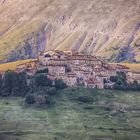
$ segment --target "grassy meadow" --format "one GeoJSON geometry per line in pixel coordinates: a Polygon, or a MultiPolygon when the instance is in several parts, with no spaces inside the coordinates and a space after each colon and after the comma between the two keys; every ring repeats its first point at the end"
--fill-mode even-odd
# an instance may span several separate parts
{"type": "Polygon", "coordinates": [[[140,93],[128,91],[129,92],[119,91],[105,90],[83,89],[65,89],[58,94],[52,98],[55,103],[52,107],[39,107],[31,105],[31,106],[25,104],[23,98],[15,98],[11,97],[5,98],[0,98],[0,140],[140,140],[140,93]],[[78,100],[82,97],[86,97],[88,99],[88,103],[84,100],[78,100]]]}

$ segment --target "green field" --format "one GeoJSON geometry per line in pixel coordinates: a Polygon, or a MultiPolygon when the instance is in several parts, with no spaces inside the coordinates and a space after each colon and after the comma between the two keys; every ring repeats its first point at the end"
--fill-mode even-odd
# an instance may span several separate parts
{"type": "Polygon", "coordinates": [[[140,140],[140,93],[136,92],[128,92],[105,90],[81,89],[67,89],[61,92],[57,96],[53,97],[55,104],[50,107],[45,107],[41,108],[34,105],[30,106],[25,105],[24,99],[20,98],[0,98],[0,140],[140,140]],[[78,101],[76,100],[81,96],[86,96],[94,101],[87,103],[78,101]]]}

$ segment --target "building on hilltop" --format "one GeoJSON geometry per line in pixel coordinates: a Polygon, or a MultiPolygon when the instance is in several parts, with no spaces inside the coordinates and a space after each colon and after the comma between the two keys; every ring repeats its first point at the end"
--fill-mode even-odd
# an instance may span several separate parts
{"type": "MultiPolygon", "coordinates": [[[[79,53],[73,50],[64,52],[62,51],[54,50],[56,51],[49,51],[44,53],[40,53],[39,57],[38,55],[38,60],[33,61],[24,64],[18,65],[16,71],[19,72],[26,70],[27,73],[28,71],[28,74],[33,75],[37,70],[48,69],[48,76],[51,80],[55,81],[57,79],[62,79],[67,85],[71,87],[76,86],[83,86],[86,88],[95,88],[102,89],[106,86],[112,86],[115,84],[110,81],[110,77],[112,76],[116,76],[118,71],[119,72],[123,72],[127,73],[128,69],[128,68],[119,64],[115,65],[109,64],[102,60],[94,56],[90,55],[79,54],[79,53]]],[[[133,77],[131,73],[129,77],[133,77]]]]}
{"type": "Polygon", "coordinates": [[[116,74],[116,68],[110,65],[94,56],[80,54],[75,51],[64,51],[66,52],[58,51],[49,51],[45,53],[40,58],[40,60],[44,66],[45,65],[48,69],[49,75],[55,79],[61,79],[65,81],[68,86],[75,86],[82,85],[86,87],[95,88],[100,88],[100,89],[104,88],[104,79],[109,79],[111,75],[112,76],[115,76],[116,74]]]}
{"type": "Polygon", "coordinates": [[[129,83],[134,83],[132,82],[137,81],[140,85],[140,72],[138,72],[128,71],[127,76],[126,74],[127,78],[127,79],[129,83]]]}

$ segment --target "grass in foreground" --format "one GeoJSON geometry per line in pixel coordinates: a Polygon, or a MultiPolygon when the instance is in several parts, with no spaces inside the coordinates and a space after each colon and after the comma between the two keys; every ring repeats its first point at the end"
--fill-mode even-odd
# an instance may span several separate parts
{"type": "Polygon", "coordinates": [[[104,90],[82,89],[66,89],[52,99],[56,102],[54,106],[47,108],[39,108],[32,106],[26,106],[23,99],[19,98],[0,98],[0,140],[63,140],[140,140],[140,93],[136,92],[128,92],[118,91],[104,90]],[[78,97],[85,97],[89,99],[92,99],[91,102],[80,101],[78,97]]]}

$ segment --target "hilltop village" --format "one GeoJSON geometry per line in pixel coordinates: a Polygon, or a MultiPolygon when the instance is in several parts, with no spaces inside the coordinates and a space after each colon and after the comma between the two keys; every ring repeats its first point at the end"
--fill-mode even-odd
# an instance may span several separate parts
{"type": "Polygon", "coordinates": [[[58,51],[49,51],[44,53],[40,53],[38,60],[33,61],[23,64],[17,66],[16,71],[17,72],[21,72],[25,70],[30,75],[34,75],[37,70],[49,69],[48,70],[48,77],[52,80],[58,79],[62,79],[67,85],[71,87],[76,86],[83,86],[86,88],[95,88],[102,89],[106,87],[113,87],[114,83],[110,81],[110,77],[112,76],[116,76],[118,71],[119,72],[123,72],[127,74],[129,69],[129,68],[122,65],[117,64],[115,65],[109,64],[102,60],[94,56],[90,55],[79,54],[78,52],[74,51],[64,51],[66,52],[58,51]]]}

